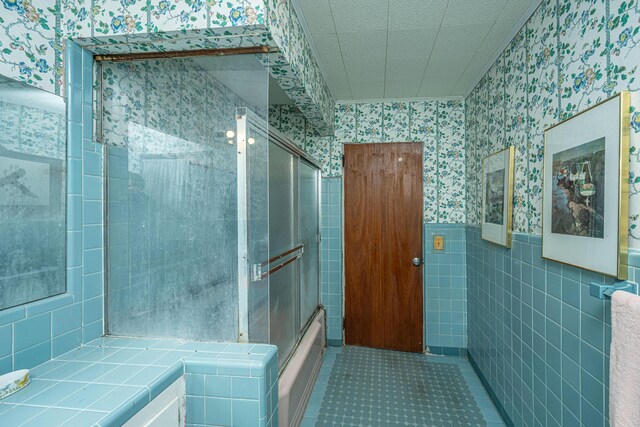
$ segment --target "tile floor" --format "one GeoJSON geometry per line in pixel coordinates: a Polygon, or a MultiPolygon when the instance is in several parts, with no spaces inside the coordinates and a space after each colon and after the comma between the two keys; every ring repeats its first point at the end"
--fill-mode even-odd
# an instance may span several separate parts
{"type": "Polygon", "coordinates": [[[325,353],[323,364],[306,411],[302,426],[329,426],[333,425],[352,426],[504,426],[502,420],[468,361],[461,357],[428,356],[416,354],[347,346],[342,348],[329,347],[325,353]]]}

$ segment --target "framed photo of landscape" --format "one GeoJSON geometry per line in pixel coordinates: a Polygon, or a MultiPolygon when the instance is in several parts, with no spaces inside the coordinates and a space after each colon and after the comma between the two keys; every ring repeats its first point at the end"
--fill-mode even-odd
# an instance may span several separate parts
{"type": "Polygon", "coordinates": [[[482,239],[511,248],[513,191],[515,148],[510,147],[493,154],[483,159],[482,178],[482,210],[481,214],[482,230],[482,239]]]}
{"type": "Polygon", "coordinates": [[[542,253],[544,258],[568,264],[622,279],[627,279],[629,143],[629,93],[623,92],[597,104],[545,131],[543,210],[543,236],[542,253]]]}

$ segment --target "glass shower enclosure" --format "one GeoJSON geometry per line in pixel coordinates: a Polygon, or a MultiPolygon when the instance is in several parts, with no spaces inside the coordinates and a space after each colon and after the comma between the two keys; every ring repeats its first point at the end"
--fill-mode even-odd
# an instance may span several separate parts
{"type": "Polygon", "coordinates": [[[319,305],[319,166],[287,138],[268,128],[268,73],[259,54],[230,56],[181,58],[100,62],[100,116],[97,126],[99,137],[106,147],[105,182],[105,228],[107,287],[105,306],[107,333],[114,335],[270,343],[278,346],[281,367],[285,364],[319,305]]]}
{"type": "MultiPolygon", "coordinates": [[[[281,367],[292,353],[319,306],[320,260],[319,246],[320,242],[320,166],[285,136],[272,129],[268,133],[268,193],[269,197],[268,234],[269,257],[255,252],[250,255],[249,318],[249,336],[278,346],[281,367]]],[[[260,121],[248,119],[247,127],[251,132],[260,134],[260,121]]],[[[257,232],[263,235],[265,227],[258,227],[257,232]]],[[[253,211],[249,210],[250,223],[255,223],[251,217],[253,211]]],[[[257,241],[249,234],[249,241],[257,241]]]]}

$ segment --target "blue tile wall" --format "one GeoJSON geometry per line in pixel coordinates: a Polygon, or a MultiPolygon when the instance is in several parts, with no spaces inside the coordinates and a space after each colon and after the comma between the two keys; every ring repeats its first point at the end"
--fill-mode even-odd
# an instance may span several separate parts
{"type": "Polygon", "coordinates": [[[460,354],[453,349],[465,349],[467,345],[467,306],[466,243],[465,224],[440,224],[430,223],[425,225],[424,238],[424,289],[425,325],[425,342],[431,353],[442,354],[460,354]],[[445,242],[444,251],[433,251],[433,239],[434,235],[444,235],[445,242]]]}
{"type": "MultiPolygon", "coordinates": [[[[515,234],[511,250],[481,240],[480,227],[467,225],[468,326],[468,353],[506,420],[515,425],[567,426],[571,425],[608,426],[608,379],[611,332],[610,301],[602,301],[588,295],[590,282],[613,283],[613,279],[595,273],[543,259],[541,255],[541,238],[537,235],[515,234]]],[[[640,268],[630,267],[630,280],[640,279],[640,268]]]]}
{"type": "Polygon", "coordinates": [[[15,369],[31,368],[102,335],[102,293],[102,204],[102,146],[93,142],[93,60],[91,54],[70,42],[66,46],[67,153],[67,293],[5,310],[0,311],[0,375],[15,369]],[[86,160],[90,156],[93,167],[86,168],[86,160]],[[86,203],[92,203],[89,210],[85,211],[86,203]]]}
{"type": "Polygon", "coordinates": [[[270,363],[263,370],[257,365],[248,369],[230,360],[229,368],[220,363],[216,366],[209,363],[198,364],[190,363],[185,364],[187,399],[186,410],[186,426],[191,427],[218,426],[251,427],[257,426],[266,427],[278,425],[278,370],[277,357],[273,357],[270,363]]]}
{"type": "Polygon", "coordinates": [[[342,280],[342,198],[342,178],[322,178],[322,208],[321,231],[322,236],[321,251],[322,302],[327,312],[327,338],[329,345],[342,346],[342,305],[343,301],[342,280]]]}

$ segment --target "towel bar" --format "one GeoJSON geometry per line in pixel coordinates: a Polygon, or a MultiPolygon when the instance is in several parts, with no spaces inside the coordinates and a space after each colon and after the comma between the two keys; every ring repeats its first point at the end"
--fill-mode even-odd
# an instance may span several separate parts
{"type": "Polygon", "coordinates": [[[638,294],[638,284],[634,282],[626,281],[624,282],[619,282],[615,284],[611,285],[606,285],[595,283],[590,283],[590,295],[603,300],[610,297],[616,291],[622,291],[629,292],[634,294],[638,294]]]}

